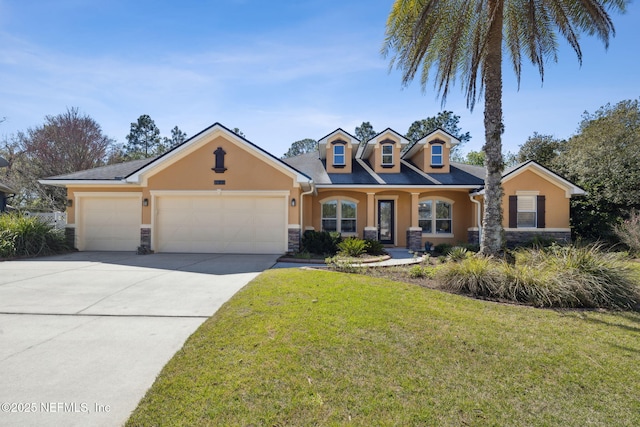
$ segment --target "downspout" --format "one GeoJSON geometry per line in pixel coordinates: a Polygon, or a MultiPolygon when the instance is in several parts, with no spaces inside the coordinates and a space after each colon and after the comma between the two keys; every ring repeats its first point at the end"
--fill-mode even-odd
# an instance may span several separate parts
{"type": "Polygon", "coordinates": [[[472,194],[469,194],[470,200],[477,205],[477,217],[478,237],[478,242],[481,242],[482,230],[481,216],[482,218],[481,211],[481,205],[480,201],[476,200],[472,194]]]}

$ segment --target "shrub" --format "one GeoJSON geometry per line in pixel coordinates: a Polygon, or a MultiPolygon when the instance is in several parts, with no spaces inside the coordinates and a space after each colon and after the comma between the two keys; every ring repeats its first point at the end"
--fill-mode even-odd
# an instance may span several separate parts
{"type": "Polygon", "coordinates": [[[437,254],[446,256],[451,248],[453,247],[453,245],[446,243],[442,243],[437,245],[434,247],[434,252],[437,254]]]}
{"type": "Polygon", "coordinates": [[[343,240],[338,232],[332,232],[308,230],[304,232],[302,239],[302,250],[313,254],[324,255],[328,255],[332,256],[336,254],[338,250],[338,244],[343,240]]]}
{"type": "Polygon", "coordinates": [[[49,255],[68,250],[65,239],[64,234],[61,230],[57,230],[51,225],[36,217],[26,217],[18,213],[0,215],[0,257],[6,257],[49,255]]]}
{"type": "Polygon", "coordinates": [[[446,256],[447,261],[454,262],[458,262],[463,260],[472,256],[472,253],[468,251],[465,247],[456,246],[451,248],[448,252],[446,256]]]}
{"type": "Polygon", "coordinates": [[[640,211],[633,210],[630,215],[629,219],[628,219],[614,227],[614,232],[621,242],[628,246],[632,253],[636,255],[640,255],[640,211]]]}
{"type": "Polygon", "coordinates": [[[380,241],[371,239],[365,239],[365,250],[367,254],[372,255],[384,255],[386,252],[383,245],[380,241]]]}
{"type": "Polygon", "coordinates": [[[432,267],[428,266],[414,265],[409,270],[409,277],[414,278],[434,278],[436,270],[432,267]]]}
{"type": "Polygon", "coordinates": [[[351,257],[358,257],[366,252],[366,242],[363,240],[356,237],[351,237],[344,240],[337,245],[341,255],[351,257]]]}

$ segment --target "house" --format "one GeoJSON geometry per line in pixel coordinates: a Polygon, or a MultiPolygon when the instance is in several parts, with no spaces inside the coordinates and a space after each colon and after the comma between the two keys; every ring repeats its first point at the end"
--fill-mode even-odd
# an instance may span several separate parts
{"type": "MultiPolygon", "coordinates": [[[[343,235],[377,239],[385,244],[419,250],[427,243],[479,242],[485,168],[450,162],[450,151],[460,141],[443,130],[437,130],[413,144],[392,129],[386,129],[364,144],[341,128],[320,139],[317,152],[281,160],[221,125],[216,123],[159,157],[128,162],[44,179],[40,183],[67,187],[67,236],[79,250],[132,250],[142,247],[158,252],[281,253],[299,250],[302,233],[306,230],[338,231],[343,235]]],[[[521,240],[543,235],[565,240],[570,238],[569,199],[583,190],[535,162],[527,162],[505,172],[503,179],[506,236],[511,240],[521,240]]]]}

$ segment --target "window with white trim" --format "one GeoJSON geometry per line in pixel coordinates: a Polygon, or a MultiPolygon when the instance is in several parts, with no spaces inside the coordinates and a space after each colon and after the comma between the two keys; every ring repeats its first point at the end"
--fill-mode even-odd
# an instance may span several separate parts
{"type": "Polygon", "coordinates": [[[422,234],[452,234],[452,203],[447,201],[434,199],[432,200],[421,200],[419,203],[419,225],[422,229],[422,234]]]}
{"type": "Polygon", "coordinates": [[[336,165],[345,165],[345,146],[343,145],[334,145],[333,148],[333,164],[336,165]]]}
{"type": "Polygon", "coordinates": [[[431,165],[434,166],[441,166],[444,164],[443,161],[443,146],[441,145],[432,145],[431,148],[431,165]]]}
{"type": "Polygon", "coordinates": [[[533,228],[537,227],[537,209],[536,202],[537,196],[533,195],[517,195],[517,228],[533,228]]]}
{"type": "Polygon", "coordinates": [[[336,231],[342,233],[357,233],[357,203],[353,201],[342,199],[335,199],[322,202],[321,207],[322,218],[321,219],[323,231],[336,231]]]}
{"type": "Polygon", "coordinates": [[[386,145],[382,145],[382,165],[385,166],[392,166],[394,162],[393,157],[393,145],[389,144],[384,144],[386,145]]]}

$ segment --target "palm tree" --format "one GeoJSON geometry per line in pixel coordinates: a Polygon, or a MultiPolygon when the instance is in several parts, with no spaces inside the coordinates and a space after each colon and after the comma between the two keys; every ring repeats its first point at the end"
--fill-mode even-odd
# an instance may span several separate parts
{"type": "Polygon", "coordinates": [[[503,49],[508,50],[519,85],[523,56],[527,57],[537,68],[544,81],[544,62],[549,59],[557,61],[558,35],[563,36],[574,50],[581,64],[582,54],[578,38],[580,33],[598,36],[608,48],[609,39],[615,32],[608,10],[624,12],[629,0],[395,0],[387,21],[385,42],[382,52],[385,57],[392,54],[390,67],[395,66],[402,71],[404,85],[409,84],[420,70],[422,89],[433,75],[436,90],[444,103],[451,87],[459,75],[466,94],[468,107],[472,110],[479,97],[484,93],[485,157],[486,175],[481,254],[496,255],[502,247],[501,173],[503,168],[501,136],[503,132],[502,109],[502,75],[503,49]]]}

